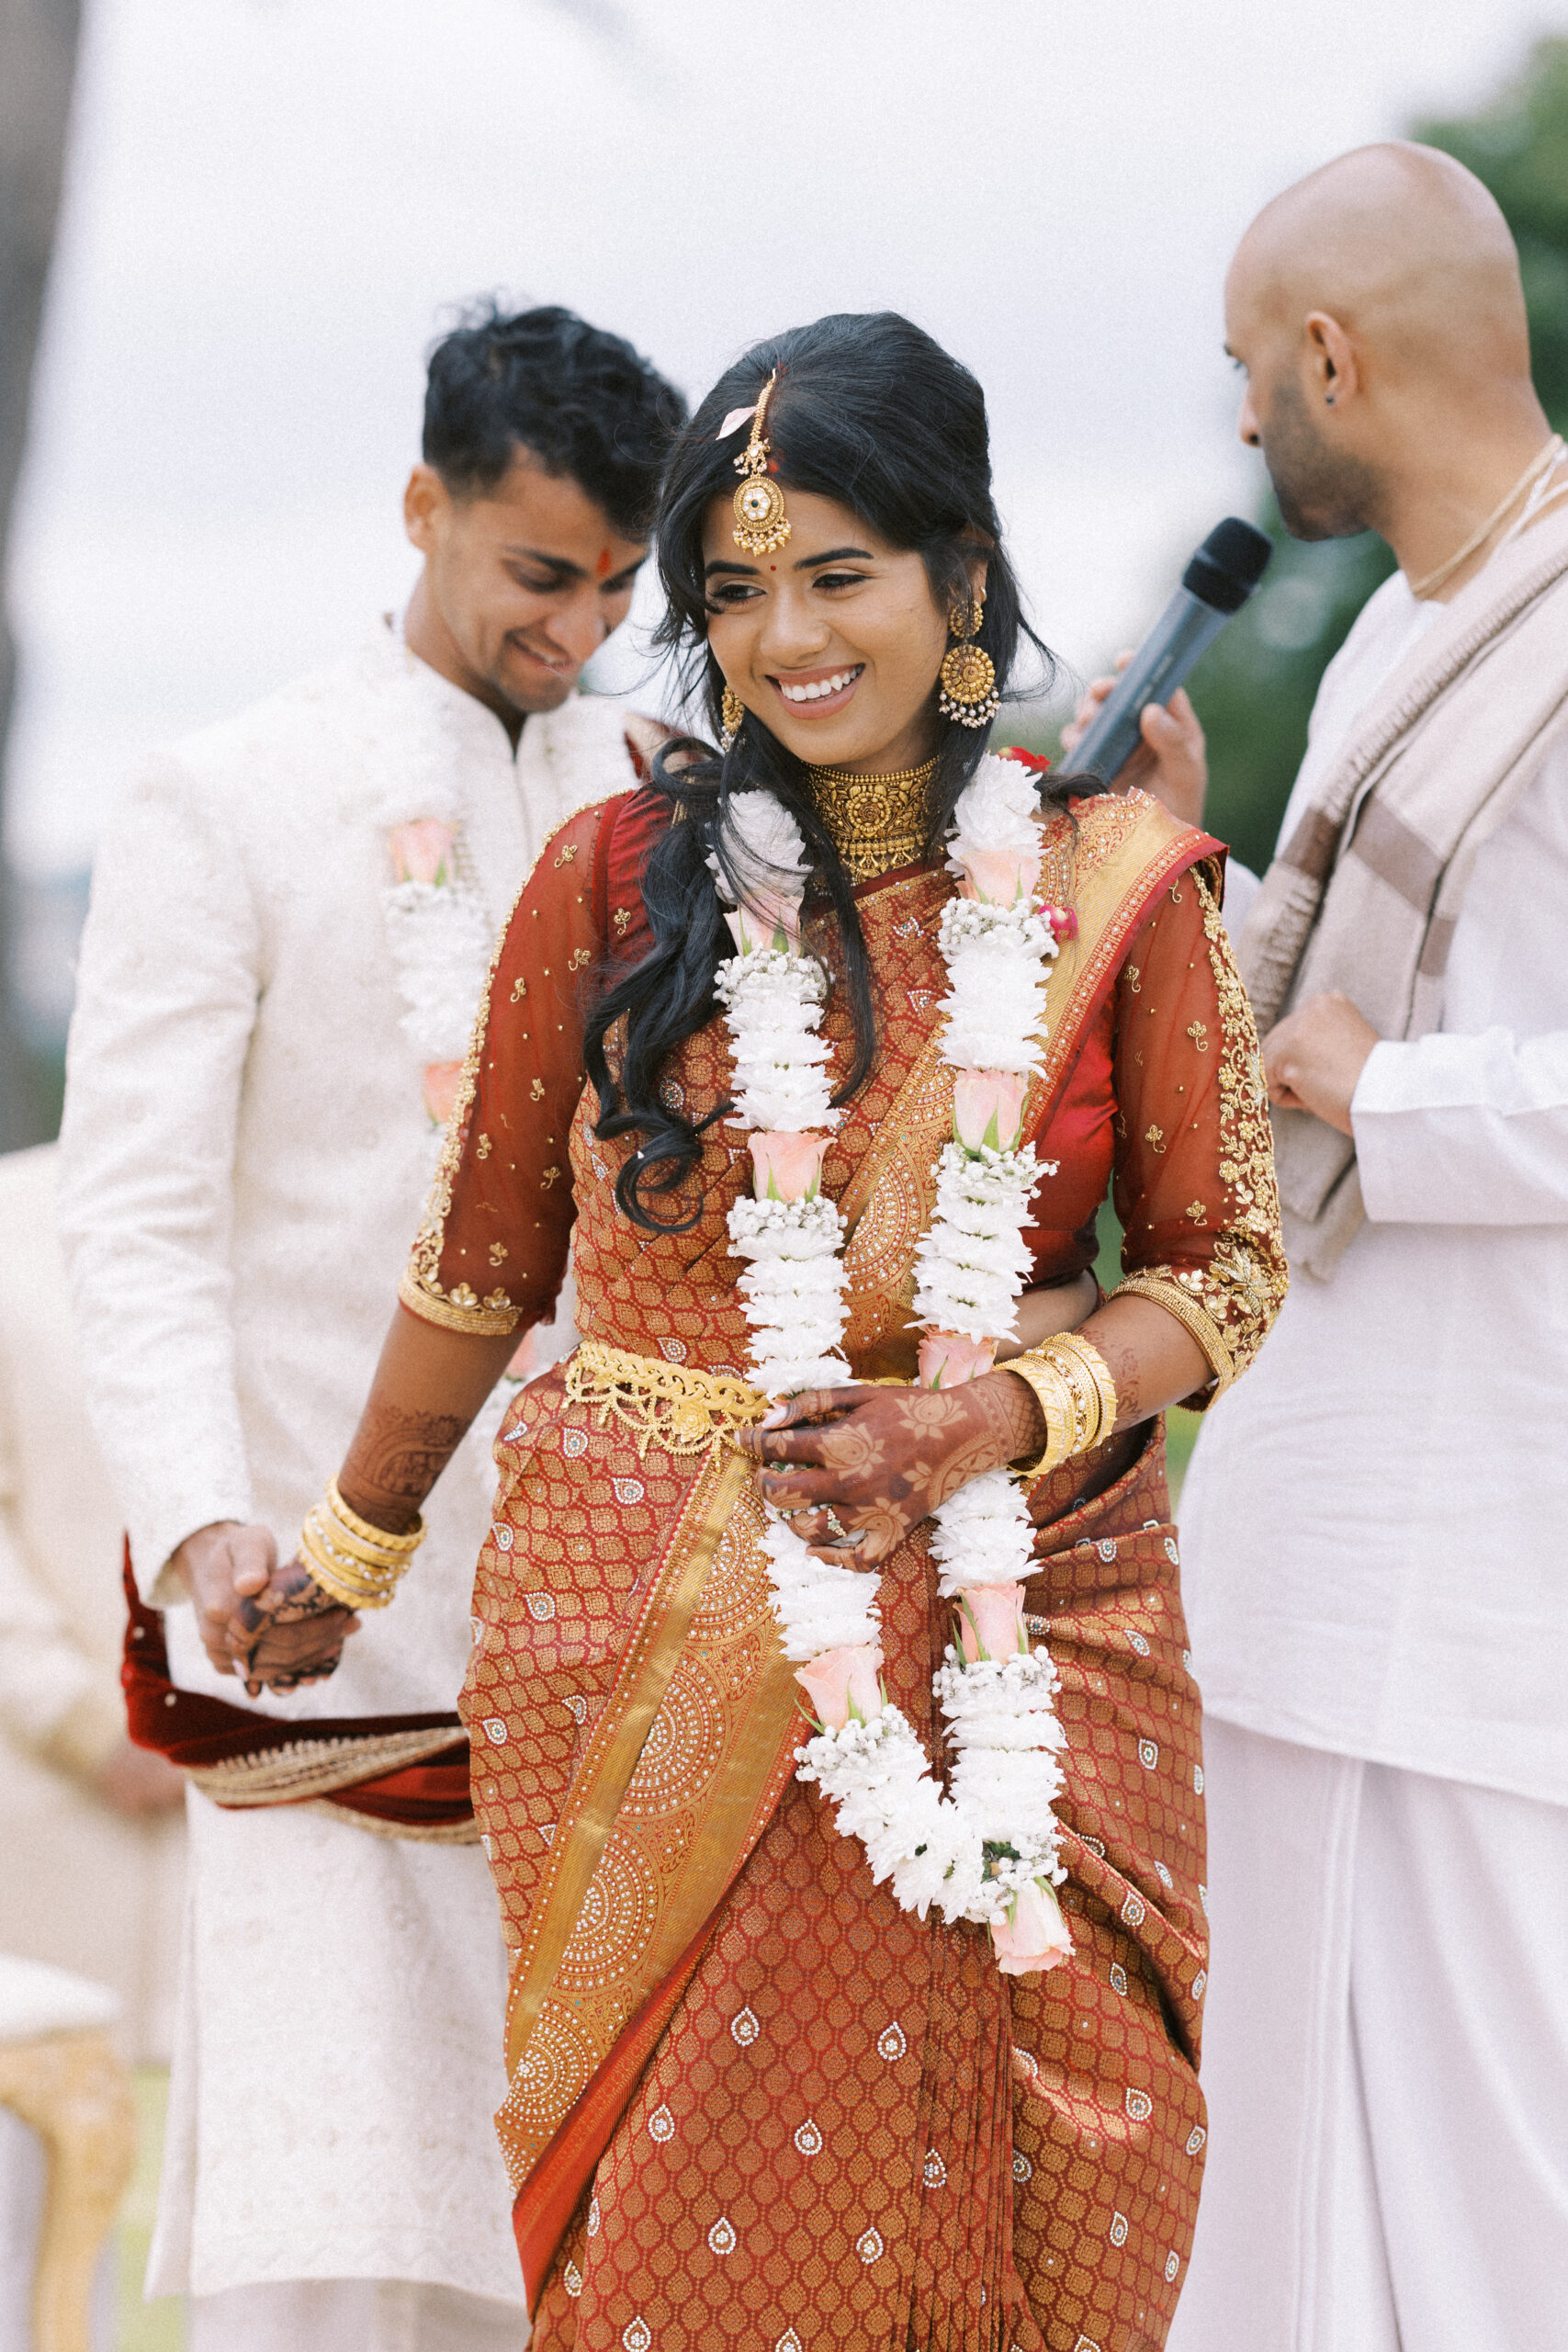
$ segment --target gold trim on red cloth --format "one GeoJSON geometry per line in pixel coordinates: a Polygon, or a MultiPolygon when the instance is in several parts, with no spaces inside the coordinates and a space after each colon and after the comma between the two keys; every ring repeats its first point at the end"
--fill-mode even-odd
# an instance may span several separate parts
{"type": "Polygon", "coordinates": [[[800,1718],[794,1676],[780,1649],[760,1533],[764,1521],[750,1464],[714,1453],[702,1464],[552,1840],[550,1870],[533,1907],[527,1939],[516,1963],[506,2042],[512,2086],[497,2121],[513,2179],[521,2186],[632,2016],[658,1988],[717,1905],[788,1776],[800,1718]],[[669,1815],[678,1807],[682,1816],[680,1844],[673,1850],[669,1815]],[[652,1893],[651,1904],[626,1898],[629,1887],[652,1893]]]}
{"type": "MultiPolygon", "coordinates": [[[[1090,802],[1077,817],[1058,816],[1045,828],[1046,855],[1039,890],[1048,902],[1072,906],[1077,917],[1077,936],[1064,943],[1050,968],[1045,1002],[1043,1068],[1031,1080],[1022,1129],[1024,1142],[1034,1140],[1048,1120],[1088,1028],[1116,973],[1122,955],[1163,885],[1180,868],[1219,849],[1210,838],[1177,822],[1160,803],[1140,795],[1090,802]]],[[[844,1254],[851,1317],[845,1345],[864,1374],[872,1326],[880,1324],[898,1332],[912,1315],[914,1250],[935,1213],[937,1158],[952,1133],[954,1073],[942,1058],[941,1029],[933,1031],[860,1166],[838,1202],[851,1235],[844,1254]]],[[[890,1353],[875,1358],[879,1368],[908,1370],[890,1353]]]]}

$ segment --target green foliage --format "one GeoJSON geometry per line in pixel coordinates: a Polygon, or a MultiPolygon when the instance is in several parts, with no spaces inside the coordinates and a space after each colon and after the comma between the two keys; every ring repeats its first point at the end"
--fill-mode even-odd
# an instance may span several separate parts
{"type": "MultiPolygon", "coordinates": [[[[1393,568],[1388,548],[1373,536],[1307,546],[1288,539],[1271,499],[1260,520],[1278,548],[1264,583],[1194,672],[1190,689],[1208,736],[1212,781],[1207,823],[1259,872],[1272,853],[1286,800],[1305,744],[1307,719],[1322,674],[1366,598],[1393,568]]],[[[1568,432],[1568,38],[1539,41],[1519,74],[1472,117],[1416,126],[1411,135],[1456,156],[1495,195],[1519,246],[1537,389],[1554,428],[1568,432]]]]}
{"type": "Polygon", "coordinates": [[[1483,181],[1498,201],[1517,243],[1531,334],[1532,368],[1538,391],[1554,429],[1568,432],[1568,38],[1553,37],[1538,42],[1520,74],[1473,117],[1419,124],[1411,135],[1453,155],[1483,181]]]}

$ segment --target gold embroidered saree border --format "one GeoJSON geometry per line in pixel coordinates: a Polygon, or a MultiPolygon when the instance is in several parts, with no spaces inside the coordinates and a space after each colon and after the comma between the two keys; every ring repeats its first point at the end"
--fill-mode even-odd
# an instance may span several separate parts
{"type": "Polygon", "coordinates": [[[566,1948],[691,1623],[705,1578],[734,1505],[751,1473],[749,1463],[711,1453],[699,1469],[658,1575],[653,1578],[610,1700],[603,1710],[553,1838],[549,1869],[533,1907],[528,1930],[514,1970],[506,2035],[507,2073],[514,2075],[566,1948]]]}
{"type": "Polygon", "coordinates": [[[1154,894],[1172,876],[1220,850],[1220,844],[1195,829],[1180,824],[1157,802],[1149,798],[1102,855],[1089,831],[1096,823],[1127,817],[1133,804],[1120,797],[1113,803],[1095,801],[1079,816],[1080,840],[1070,901],[1077,919],[1077,935],[1064,944],[1052,967],[1047,984],[1043,1065],[1030,1089],[1025,1118],[1025,1137],[1038,1132],[1053,1111],[1088,1023],[1099,1007],[1125,944],[1146,916],[1154,894]],[[1086,857],[1082,836],[1090,833],[1086,857]]]}
{"type": "MultiPolygon", "coordinates": [[[[1125,820],[1122,837],[1093,860],[1075,858],[1069,897],[1077,920],[1077,936],[1064,944],[1051,966],[1046,994],[1043,1068],[1031,1080],[1024,1115],[1023,1139],[1032,1140],[1047,1120],[1120,953],[1144,916],[1156,888],[1176,871],[1219,849],[1212,838],[1181,824],[1152,798],[1140,809],[1121,798],[1094,804],[1078,818],[1079,838],[1098,825],[1125,820]]],[[[928,1223],[935,1200],[935,1156],[944,1136],[931,1118],[900,1117],[938,1078],[942,1065],[941,1028],[932,1031],[839,1204],[849,1235],[844,1261],[852,1278],[855,1270],[854,1236],[863,1215],[897,1158],[919,1181],[928,1223]]]]}
{"type": "Polygon", "coordinates": [[[684,1555],[654,1599],[641,1675],[611,1701],[618,1718],[601,1762],[580,1779],[577,1804],[558,1822],[551,1852],[571,1848],[547,1899],[554,1919],[545,1920],[519,1990],[509,2052],[511,2088],[496,2120],[510,2174],[528,2212],[557,2210],[548,2166],[576,2143],[565,2128],[623,2045],[627,2030],[693,1955],[773,1813],[791,1774],[802,1725],[799,1690],[778,1639],[761,1534],[764,1518],[748,1463],[710,1451],[671,1552],[684,1555]],[[600,1918],[586,1942],[573,1932],[592,1905],[601,1866],[615,1883],[628,1867],[641,1878],[656,1847],[667,1862],[671,1803],[640,1801],[635,1766],[621,1787],[626,1751],[650,1736],[668,1696],[677,1713],[694,1679],[718,1699],[728,1727],[718,1756],[673,1803],[682,1826],[677,1859],[645,1874],[659,1892],[648,1928],[627,1938],[600,1918]],[[725,1566],[715,1603],[701,1590],[689,1607],[693,1580],[705,1586],[727,1534],[725,1566]],[[639,1720],[654,1682],[660,1703],[639,1720]]]}

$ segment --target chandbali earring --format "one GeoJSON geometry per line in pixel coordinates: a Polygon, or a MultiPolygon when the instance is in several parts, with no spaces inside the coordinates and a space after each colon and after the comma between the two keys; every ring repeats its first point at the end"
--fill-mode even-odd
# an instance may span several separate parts
{"type": "Polygon", "coordinates": [[[721,752],[727,753],[732,747],[738,737],[746,716],[746,707],[733,689],[726,685],[721,697],[721,716],[722,730],[720,740],[721,752]]]}
{"type": "Polygon", "coordinates": [[[742,551],[759,557],[781,548],[792,535],[782,490],[768,470],[772,447],[765,435],[766,412],[779,374],[776,368],[761,392],[752,414],[751,430],[746,450],[734,460],[735,470],[743,478],[734,495],[734,541],[742,551]]]}
{"type": "Polygon", "coordinates": [[[976,588],[965,604],[950,608],[950,630],[956,640],[945,653],[938,677],[942,690],[939,701],[940,716],[974,729],[990,725],[999,707],[994,663],[982,648],[971,641],[977,634],[983,619],[984,592],[976,588]]]}

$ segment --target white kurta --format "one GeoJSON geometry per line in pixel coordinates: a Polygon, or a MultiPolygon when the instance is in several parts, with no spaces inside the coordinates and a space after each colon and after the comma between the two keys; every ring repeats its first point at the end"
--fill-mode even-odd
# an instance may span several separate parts
{"type": "MultiPolygon", "coordinates": [[[[1367,1218],[1327,1284],[1299,1274],[1259,1363],[1208,1414],[1181,1500],[1184,1594],[1205,1709],[1213,1951],[1202,2075],[1212,2115],[1208,2177],[1171,2352],[1466,2352],[1557,2342],[1568,2253],[1568,1997],[1562,1968],[1568,1861],[1568,1576],[1562,1534],[1568,1500],[1568,756],[1558,751],[1479,855],[1451,944],[1437,1033],[1376,1046],[1358,1084],[1351,1113],[1367,1218]]],[[[1397,575],[1372,599],[1324,681],[1283,838],[1362,708],[1437,618],[1397,575]]]]}
{"type": "MultiPolygon", "coordinates": [[[[406,1038],[386,922],[389,826],[425,817],[457,822],[461,865],[497,931],[543,842],[573,810],[633,783],[617,708],[582,697],[525,724],[517,758],[495,716],[434,673],[384,628],[354,657],[191,739],[152,764],[118,811],[100,852],[84,944],[62,1140],[62,1214],[99,1439],[118,1488],[143,1593],[172,1604],[163,1565],[186,1532],[219,1519],[265,1521],[287,1547],[349,1439],[369,1382],[434,1161],[420,1055],[406,1038]]],[[[490,2120],[501,2098],[504,1962],[483,1851],[380,1838],[341,1818],[283,1810],[226,1814],[194,1795],[186,1971],[152,2290],[208,2293],[254,2281],[360,2276],[411,2279],[521,2302],[507,2189],[490,2120]]],[[[471,1442],[449,1467],[428,1509],[429,1538],[392,1608],[367,1617],[333,1679],[259,1704],[290,1719],[450,1710],[465,1674],[472,1570],[488,1515],[487,1462],[471,1442]]],[[[204,1659],[188,1605],[168,1606],[170,1665],[180,1686],[247,1703],[204,1659]]]]}
{"type": "MultiPolygon", "coordinates": [[[[1480,854],[1450,947],[1438,1032],[1375,1047],[1355,1094],[1352,1115],[1367,1218],[1328,1284],[1298,1274],[1258,1365],[1206,1415],[1181,1500],[1184,1592],[1206,1713],[1279,1738],[1568,1804],[1568,1561],[1562,1534],[1568,1514],[1568,754],[1560,751],[1480,854]]],[[[1371,602],[1322,684],[1308,752],[1281,837],[1359,710],[1441,608],[1417,606],[1398,574],[1371,602]]]]}

